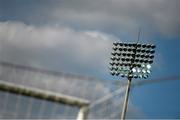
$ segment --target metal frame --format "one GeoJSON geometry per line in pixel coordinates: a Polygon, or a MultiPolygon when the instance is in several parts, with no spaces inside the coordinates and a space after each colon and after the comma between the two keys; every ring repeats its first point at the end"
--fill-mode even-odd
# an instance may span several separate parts
{"type": "Polygon", "coordinates": [[[67,105],[76,106],[80,108],[79,112],[77,116],[77,120],[84,120],[86,119],[88,114],[88,110],[90,103],[88,100],[78,98],[62,94],[50,92],[50,91],[41,90],[36,88],[24,87],[24,86],[11,83],[7,82],[0,81],[0,90],[2,91],[11,92],[9,93],[14,93],[26,96],[35,97],[33,98],[41,99],[54,102],[61,103],[62,105],[62,103],[67,105]]]}

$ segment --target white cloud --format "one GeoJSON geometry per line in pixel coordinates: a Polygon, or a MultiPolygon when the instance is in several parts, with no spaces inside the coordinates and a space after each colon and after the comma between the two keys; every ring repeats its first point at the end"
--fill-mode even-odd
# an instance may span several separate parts
{"type": "Polygon", "coordinates": [[[64,27],[50,27],[46,26],[42,27],[38,27],[30,25],[23,24],[22,22],[12,22],[0,22],[0,33],[1,53],[0,51],[1,56],[1,60],[11,61],[16,63],[42,67],[57,70],[63,70],[67,72],[88,73],[95,73],[102,72],[107,67],[110,53],[113,40],[114,41],[119,39],[111,35],[107,35],[107,34],[96,31],[77,31],[70,28],[64,27]]]}
{"type": "Polygon", "coordinates": [[[165,0],[108,0],[77,0],[73,2],[71,1],[55,1],[49,2],[52,4],[45,4],[46,2],[37,9],[37,14],[31,14],[31,22],[33,21],[38,23],[42,23],[42,17],[46,21],[51,24],[56,24],[70,26],[74,26],[83,29],[88,29],[86,28],[94,29],[117,32],[124,32],[137,31],[137,28],[141,26],[146,30],[152,32],[157,33],[157,32],[162,34],[165,36],[171,36],[175,35],[178,36],[180,31],[180,18],[178,14],[179,8],[179,0],[171,0],[173,1],[165,0]],[[41,17],[38,15],[43,15],[41,17]]]}
{"type": "MultiPolygon", "coordinates": [[[[38,25],[42,25],[42,26],[46,24],[64,26],[68,26],[71,28],[77,28],[80,30],[86,30],[88,29],[102,31],[118,34],[128,33],[128,35],[131,35],[137,31],[138,27],[142,27],[144,31],[152,35],[149,36],[157,35],[157,32],[166,37],[168,36],[172,36],[176,37],[179,36],[180,30],[180,26],[179,7],[180,1],[178,0],[117,0],[77,0],[73,1],[57,0],[49,1],[51,0],[43,1],[34,1],[32,0],[28,6],[29,7],[25,7],[19,4],[15,1],[7,2],[2,2],[3,6],[0,9],[2,11],[1,18],[4,20],[15,20],[22,21],[29,24],[38,25]],[[7,6],[11,6],[7,10],[7,6]]],[[[22,5],[24,3],[28,2],[21,1],[22,5]]]]}

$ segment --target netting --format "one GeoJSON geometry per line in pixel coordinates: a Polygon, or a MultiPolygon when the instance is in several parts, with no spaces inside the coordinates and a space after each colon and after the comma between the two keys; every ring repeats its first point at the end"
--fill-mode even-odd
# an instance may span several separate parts
{"type": "Polygon", "coordinates": [[[56,96],[54,99],[50,93],[50,97],[47,95],[49,92],[58,96],[59,94],[63,95],[69,99],[76,99],[84,101],[89,102],[88,107],[89,108],[88,117],[90,119],[99,119],[97,118],[104,119],[116,119],[120,118],[120,113],[121,113],[123,97],[125,89],[124,88],[124,84],[122,85],[119,84],[118,87],[111,81],[99,80],[91,78],[68,74],[47,71],[28,67],[20,66],[8,63],[2,62],[0,64],[0,82],[3,83],[12,85],[11,89],[1,86],[0,97],[1,97],[0,102],[0,118],[38,118],[57,119],[55,118],[62,119],[74,119],[78,116],[81,105],[77,104],[77,102],[73,103],[70,103],[66,101],[60,100],[58,101],[56,96]],[[21,90],[15,88],[20,86],[21,90]],[[37,92],[40,91],[40,93],[37,92]]]}

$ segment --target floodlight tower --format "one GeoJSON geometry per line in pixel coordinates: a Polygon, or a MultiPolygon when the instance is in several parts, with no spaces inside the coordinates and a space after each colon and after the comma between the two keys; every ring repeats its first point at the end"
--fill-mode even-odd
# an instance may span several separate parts
{"type": "MultiPolygon", "coordinates": [[[[153,44],[141,44],[137,42],[138,43],[128,43],[114,42],[113,45],[113,50],[111,54],[112,55],[109,70],[110,68],[110,71],[111,75],[116,76],[126,77],[128,80],[125,96],[122,113],[121,115],[121,119],[125,119],[127,108],[128,100],[131,84],[132,79],[135,78],[148,78],[148,77],[151,72],[151,65],[153,62],[153,61],[155,50],[154,50],[156,46],[153,44]]],[[[139,39],[139,34],[138,36],[138,41],[139,39]]]]}

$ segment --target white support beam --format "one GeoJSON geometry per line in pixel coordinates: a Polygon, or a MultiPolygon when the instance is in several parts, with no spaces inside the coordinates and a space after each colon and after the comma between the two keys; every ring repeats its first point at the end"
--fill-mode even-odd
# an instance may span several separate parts
{"type": "Polygon", "coordinates": [[[0,81],[0,89],[1,91],[5,91],[7,92],[19,94],[27,96],[30,96],[38,99],[42,99],[44,100],[56,102],[65,104],[79,107],[81,108],[85,106],[89,106],[90,102],[87,100],[75,97],[53,92],[40,89],[28,87],[23,86],[8,82],[0,81]]]}
{"type": "Polygon", "coordinates": [[[78,120],[86,120],[88,118],[89,106],[90,105],[86,106],[88,105],[81,107],[78,114],[77,119],[78,120]]]}

